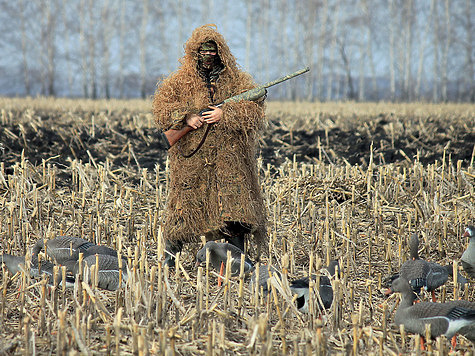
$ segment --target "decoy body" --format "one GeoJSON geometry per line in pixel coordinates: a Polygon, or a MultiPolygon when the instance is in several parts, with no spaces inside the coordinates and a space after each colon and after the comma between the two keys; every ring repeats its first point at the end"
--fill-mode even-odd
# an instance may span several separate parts
{"type": "Polygon", "coordinates": [[[412,288],[416,293],[420,293],[421,287],[431,292],[433,301],[435,299],[434,290],[447,282],[449,274],[446,267],[433,262],[429,262],[419,258],[418,252],[419,240],[417,234],[412,234],[410,241],[410,259],[403,263],[399,273],[389,278],[391,282],[400,277],[401,277],[407,280],[412,288]]]}
{"type": "MultiPolygon", "coordinates": [[[[297,308],[304,313],[308,313],[309,285],[309,277],[307,277],[291,281],[290,286],[291,292],[298,295],[296,300],[297,304],[297,308]]],[[[320,310],[326,309],[330,309],[333,299],[333,291],[330,279],[326,275],[321,275],[319,282],[319,293],[322,304],[318,303],[320,310]]],[[[335,276],[335,271],[337,267],[339,267],[337,260],[332,260],[328,266],[327,269],[331,277],[335,276]]],[[[312,278],[315,282],[317,276],[313,274],[312,278]]]]}
{"type": "MultiPolygon", "coordinates": [[[[206,250],[210,250],[210,263],[213,267],[219,271],[223,263],[225,268],[227,261],[227,252],[230,251],[231,253],[231,276],[238,276],[240,272],[241,262],[241,255],[245,253],[240,249],[232,244],[226,243],[220,243],[213,241],[208,241],[203,248],[198,251],[196,258],[198,264],[206,262],[206,250]]],[[[246,257],[244,261],[244,273],[249,273],[254,267],[252,261],[246,257]]]]}
{"type": "Polygon", "coordinates": [[[24,256],[16,256],[8,254],[4,254],[0,256],[0,263],[3,263],[12,275],[14,275],[19,272],[23,270],[24,270],[25,258],[24,256]]]}
{"type": "MultiPolygon", "coordinates": [[[[54,266],[51,262],[47,261],[41,261],[39,264],[37,259],[32,259],[30,267],[30,278],[42,278],[43,275],[46,275],[47,279],[49,285],[54,285],[54,269],[53,271],[54,266]]],[[[10,273],[15,274],[20,271],[25,270],[25,256],[16,256],[8,254],[4,254],[0,256],[0,263],[4,263],[10,273]]],[[[74,285],[75,279],[69,276],[66,276],[66,288],[72,288],[74,285]]],[[[57,281],[58,285],[62,285],[62,274],[60,269],[57,276],[57,281]]]]}
{"type": "MultiPolygon", "coordinates": [[[[259,272],[258,285],[259,291],[262,290],[263,294],[266,295],[269,293],[268,282],[271,277],[276,275],[280,278],[281,274],[276,268],[270,265],[263,264],[259,266],[259,272]]],[[[257,280],[256,270],[255,268],[252,274],[249,287],[251,292],[253,292],[255,287],[256,280],[257,280]]]]}
{"type": "Polygon", "coordinates": [[[464,300],[460,300],[443,303],[425,302],[413,304],[416,297],[408,281],[403,278],[398,278],[392,282],[391,292],[397,292],[401,294],[401,302],[396,312],[394,320],[397,325],[403,325],[407,331],[425,336],[425,329],[427,324],[430,324],[431,334],[432,339],[443,334],[449,338],[458,333],[464,335],[469,338],[473,338],[473,331],[475,327],[475,302],[471,302],[464,300]]]}
{"type": "MultiPolygon", "coordinates": [[[[118,258],[110,255],[102,254],[96,255],[90,255],[83,259],[83,271],[86,272],[85,266],[88,267],[89,274],[85,276],[92,282],[94,278],[92,266],[96,266],[97,272],[97,287],[99,288],[113,291],[118,289],[120,285],[120,272],[118,258]],[[98,262],[98,266],[97,268],[96,262],[98,262]]],[[[128,277],[127,270],[127,265],[124,260],[122,264],[122,283],[126,282],[128,277]]],[[[79,272],[79,263],[76,263],[73,271],[75,275],[79,272]]]]}
{"type": "Polygon", "coordinates": [[[461,257],[461,263],[464,270],[468,275],[471,279],[475,279],[475,226],[468,226],[465,230],[463,237],[468,237],[470,238],[468,247],[464,252],[461,257]]]}
{"type": "MultiPolygon", "coordinates": [[[[83,258],[84,258],[98,254],[99,255],[109,255],[115,257],[119,256],[116,250],[104,245],[98,245],[94,244],[93,246],[87,248],[83,253],[83,258]]],[[[126,255],[122,255],[121,257],[122,259],[126,259],[126,255]]]]}
{"type": "Polygon", "coordinates": [[[45,248],[43,239],[39,239],[35,244],[32,251],[33,258],[37,258],[39,252],[45,249],[45,253],[51,258],[56,261],[57,264],[64,265],[71,267],[78,259],[80,252],[85,252],[89,248],[96,245],[95,244],[81,238],[69,236],[59,236],[46,242],[46,250],[45,248]]]}

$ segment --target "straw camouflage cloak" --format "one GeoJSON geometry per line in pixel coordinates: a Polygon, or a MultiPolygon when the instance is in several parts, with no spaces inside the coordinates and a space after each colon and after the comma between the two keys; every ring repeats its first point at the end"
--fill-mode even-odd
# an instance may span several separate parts
{"type": "MultiPolygon", "coordinates": [[[[264,102],[242,101],[238,103],[227,103],[222,106],[223,115],[221,121],[212,125],[205,143],[196,154],[189,158],[184,158],[180,152],[189,153],[199,145],[207,124],[183,137],[169,150],[170,176],[169,192],[163,225],[164,238],[170,241],[197,242],[200,236],[224,227],[226,221],[238,221],[252,225],[254,239],[260,246],[265,240],[265,209],[258,179],[255,151],[257,134],[264,124],[264,102]]],[[[213,100],[215,104],[256,86],[250,75],[240,70],[223,37],[211,26],[203,26],[194,30],[190,38],[185,44],[185,55],[180,59],[181,67],[159,84],[153,100],[153,112],[158,126],[162,131],[171,128],[178,129],[185,125],[185,115],[198,112],[212,104],[204,78],[200,77],[197,64],[199,47],[203,43],[211,40],[216,43],[221,61],[224,66],[217,80],[213,100]]]]}

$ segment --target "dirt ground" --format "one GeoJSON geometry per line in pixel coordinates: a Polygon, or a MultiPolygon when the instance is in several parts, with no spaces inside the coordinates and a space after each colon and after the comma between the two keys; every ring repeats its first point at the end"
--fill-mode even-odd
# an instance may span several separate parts
{"type": "MultiPolygon", "coordinates": [[[[133,280],[117,292],[94,290],[88,292],[92,302],[86,303],[77,290],[47,294],[37,284],[18,290],[21,281],[0,272],[0,354],[35,354],[287,354],[388,354],[418,354],[418,338],[404,334],[391,322],[397,298],[386,298],[381,292],[381,280],[397,271],[408,255],[407,241],[412,232],[421,234],[420,256],[443,265],[458,261],[467,241],[461,238],[465,224],[475,223],[475,105],[464,104],[278,103],[269,102],[267,111],[268,123],[259,140],[260,174],[268,215],[269,248],[262,259],[285,271],[286,279],[300,278],[336,257],[342,265],[342,278],[332,282],[336,294],[332,308],[320,319],[297,311],[283,288],[265,298],[247,290],[247,281],[234,278],[219,288],[215,274],[200,275],[193,262],[199,244],[186,246],[178,270],[170,273],[161,268],[159,222],[166,198],[166,153],[153,122],[149,102],[100,102],[35,99],[15,100],[0,99],[0,244],[2,252],[21,254],[37,239],[63,234],[82,236],[113,247],[122,246],[132,268],[133,280]]],[[[437,297],[475,299],[473,285],[461,291],[451,278],[437,297]]],[[[441,338],[428,344],[433,351],[448,354],[450,342],[441,338]]],[[[460,336],[456,352],[473,354],[473,344],[460,336]]]]}
{"type": "MultiPolygon", "coordinates": [[[[262,158],[263,166],[278,167],[287,160],[294,160],[299,163],[313,164],[319,161],[337,165],[347,164],[367,167],[372,151],[374,164],[407,164],[416,159],[423,165],[441,161],[444,150],[454,163],[461,159],[463,166],[470,164],[474,153],[475,131],[474,127],[475,113],[469,109],[459,115],[433,114],[396,115],[392,112],[347,116],[340,113],[322,113],[316,125],[311,113],[291,114],[292,110],[282,111],[273,107],[271,102],[268,112],[269,125],[263,132],[258,153],[262,158]]],[[[157,165],[164,167],[167,155],[157,129],[151,123],[150,114],[145,111],[137,112],[111,111],[104,126],[101,122],[103,113],[77,110],[71,113],[67,108],[55,111],[37,110],[29,126],[27,119],[31,112],[14,110],[9,112],[12,117],[23,118],[22,126],[15,122],[4,124],[0,132],[1,158],[7,169],[18,160],[22,153],[32,164],[37,165],[46,160],[61,167],[69,166],[71,159],[77,159],[87,163],[92,158],[98,162],[105,162],[107,158],[114,167],[147,168],[150,172],[157,165]],[[146,117],[148,125],[142,126],[133,124],[134,120],[139,122],[146,117]],[[93,131],[91,122],[95,115],[97,126],[93,131]]]]}

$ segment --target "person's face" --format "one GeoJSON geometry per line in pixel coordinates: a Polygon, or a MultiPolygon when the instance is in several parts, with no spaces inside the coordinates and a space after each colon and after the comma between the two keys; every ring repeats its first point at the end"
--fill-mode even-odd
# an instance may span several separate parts
{"type": "Polygon", "coordinates": [[[201,63],[204,68],[211,68],[217,56],[217,45],[211,42],[205,42],[200,46],[199,51],[199,55],[201,63]]]}

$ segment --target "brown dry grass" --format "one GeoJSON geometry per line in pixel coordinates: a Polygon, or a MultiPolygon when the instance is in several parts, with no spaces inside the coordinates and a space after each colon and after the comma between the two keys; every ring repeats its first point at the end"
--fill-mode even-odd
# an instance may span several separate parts
{"type": "MultiPolygon", "coordinates": [[[[262,167],[262,184],[268,208],[270,245],[262,260],[285,270],[283,292],[287,279],[304,276],[335,257],[341,260],[342,278],[334,282],[335,302],[322,321],[296,311],[288,296],[276,290],[267,298],[257,297],[247,288],[247,281],[237,278],[228,280],[218,288],[216,275],[211,271],[194,269],[194,257],[199,245],[186,246],[176,271],[165,271],[161,265],[162,246],[159,229],[160,214],[165,202],[167,185],[167,167],[159,167],[158,171],[113,166],[93,159],[88,163],[73,161],[66,167],[53,165],[49,162],[33,165],[19,153],[16,164],[0,168],[0,241],[4,252],[20,254],[37,239],[67,233],[119,248],[129,256],[132,278],[123,289],[116,292],[89,289],[82,285],[64,292],[60,289],[49,291],[40,284],[24,283],[17,289],[23,276],[1,274],[0,325],[0,351],[9,348],[15,353],[58,354],[63,353],[106,354],[283,354],[288,353],[341,354],[415,354],[417,339],[412,335],[402,335],[391,321],[396,298],[385,299],[381,292],[381,279],[397,270],[407,257],[407,242],[411,232],[419,232],[422,242],[421,257],[445,264],[459,260],[467,241],[461,238],[464,225],[473,222],[475,214],[475,175],[473,163],[451,162],[449,153],[443,150],[438,161],[426,166],[410,158],[398,164],[374,164],[374,157],[368,157],[368,165],[328,164],[318,160],[313,164],[298,163],[290,158],[280,167],[262,167]],[[65,172],[72,177],[67,183],[57,184],[56,177],[65,172]]],[[[348,104],[270,103],[268,109],[270,118],[282,120],[285,125],[321,125],[359,125],[360,119],[383,113],[396,127],[401,117],[416,115],[427,120],[435,117],[452,125],[461,124],[473,131],[474,105],[384,104],[348,104]]],[[[151,126],[149,101],[97,101],[0,99],[3,123],[19,125],[27,122],[39,112],[50,113],[65,109],[71,113],[58,118],[102,129],[120,114],[128,118],[132,130],[151,126]]],[[[448,300],[460,297],[474,300],[475,294],[472,287],[462,292],[450,280],[437,295],[448,300]]],[[[434,351],[448,353],[449,343],[441,337],[428,346],[434,351]]],[[[456,351],[470,353],[474,346],[460,335],[456,351]]]]}

